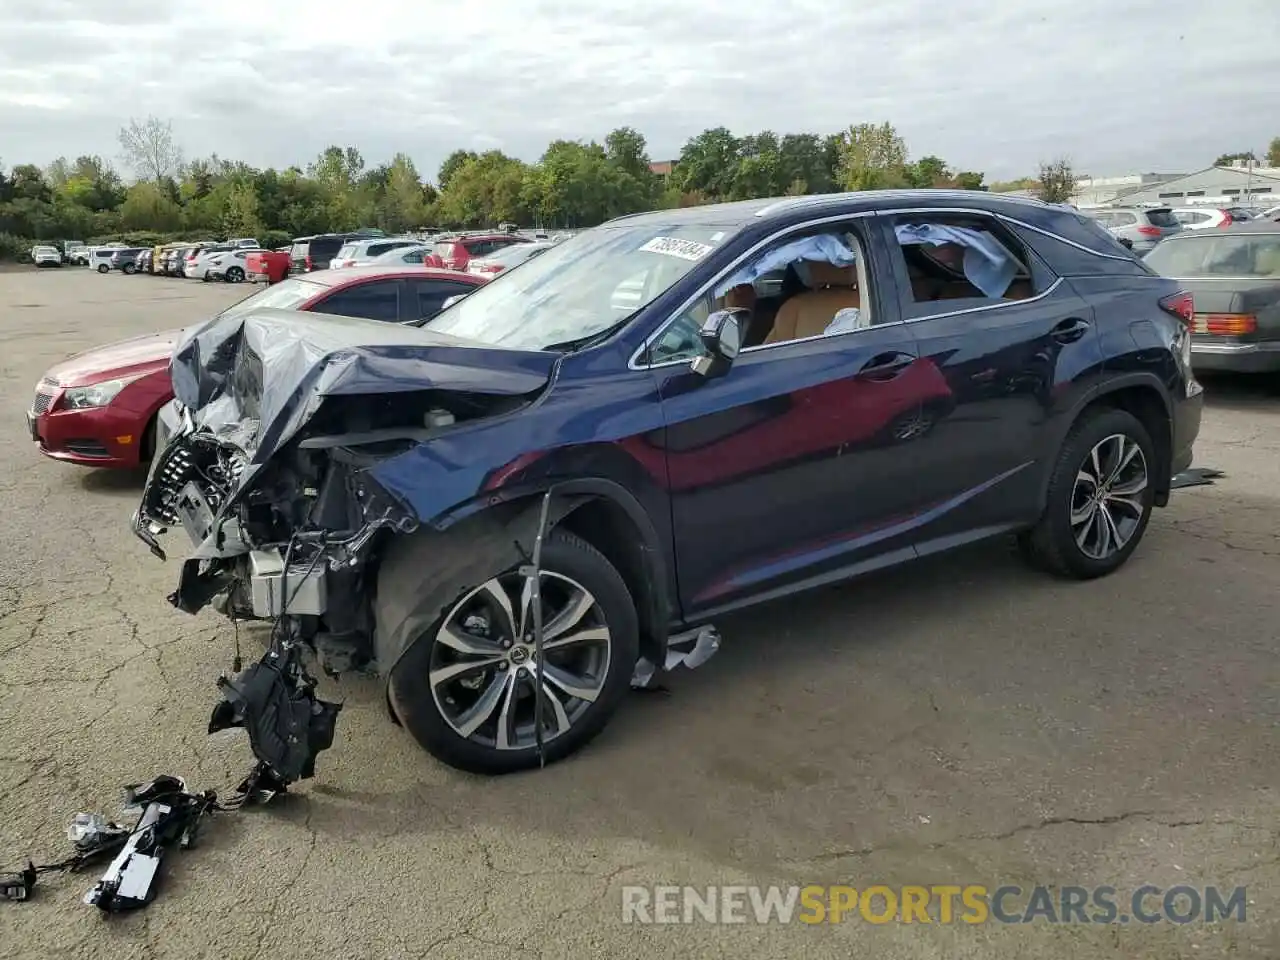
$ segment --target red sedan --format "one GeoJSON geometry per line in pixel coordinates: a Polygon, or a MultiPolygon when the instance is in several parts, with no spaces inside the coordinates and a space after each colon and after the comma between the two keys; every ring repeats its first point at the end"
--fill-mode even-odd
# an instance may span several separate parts
{"type": "MultiPolygon", "coordinates": [[[[146,463],[154,452],[156,413],[174,397],[168,368],[172,351],[183,331],[179,328],[84,351],[52,367],[40,381],[27,419],[30,435],[42,454],[57,460],[92,467],[135,468],[146,463]]],[[[485,277],[452,271],[405,267],[361,267],[329,271],[316,271],[269,286],[230,307],[229,312],[266,306],[406,323],[422,321],[439,313],[447,299],[465,294],[487,281],[485,277]]]]}

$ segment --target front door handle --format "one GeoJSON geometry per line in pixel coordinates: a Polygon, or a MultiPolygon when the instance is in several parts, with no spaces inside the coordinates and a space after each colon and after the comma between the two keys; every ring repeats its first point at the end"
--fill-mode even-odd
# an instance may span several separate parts
{"type": "Polygon", "coordinates": [[[1091,325],[1085,319],[1072,317],[1062,321],[1054,327],[1051,335],[1053,339],[1061,343],[1068,343],[1077,341],[1083,337],[1091,325]]]}
{"type": "Polygon", "coordinates": [[[900,375],[918,358],[914,355],[898,351],[893,351],[880,354],[872,358],[860,368],[858,375],[865,379],[875,381],[886,381],[891,380],[900,375]]]}

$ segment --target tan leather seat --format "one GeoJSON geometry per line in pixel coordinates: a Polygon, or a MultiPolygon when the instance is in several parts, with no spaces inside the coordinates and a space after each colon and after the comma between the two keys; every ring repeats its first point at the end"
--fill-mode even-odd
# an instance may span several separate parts
{"type": "Polygon", "coordinates": [[[839,267],[824,262],[807,261],[810,280],[810,289],[795,295],[782,304],[777,313],[773,328],[764,342],[770,344],[821,335],[839,310],[850,308],[861,308],[861,302],[857,284],[857,266],[839,267]]]}

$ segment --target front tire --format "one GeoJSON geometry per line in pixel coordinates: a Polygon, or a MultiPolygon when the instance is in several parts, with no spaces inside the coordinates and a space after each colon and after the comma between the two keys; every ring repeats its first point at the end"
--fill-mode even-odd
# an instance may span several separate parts
{"type": "MultiPolygon", "coordinates": [[[[534,652],[532,644],[532,617],[518,568],[509,568],[470,590],[410,645],[390,675],[390,699],[395,717],[433,757],[457,769],[480,774],[505,774],[539,766],[534,727],[534,652]]],[[[638,655],[638,621],[632,597],[620,574],[595,548],[565,531],[553,531],[543,544],[540,586],[544,613],[543,740],[545,761],[552,764],[581,748],[601,731],[626,694],[638,655]]],[[[429,570],[421,574],[425,585],[433,578],[429,570]]]]}
{"type": "Polygon", "coordinates": [[[245,277],[244,271],[238,267],[232,267],[225,273],[226,280],[231,283],[239,283],[243,281],[245,277]]]}
{"type": "Polygon", "coordinates": [[[125,264],[122,268],[122,272],[127,275],[130,275],[136,272],[136,267],[132,264],[125,264]]]}
{"type": "Polygon", "coordinates": [[[1063,444],[1050,481],[1045,511],[1037,525],[1019,536],[1019,547],[1026,558],[1035,566],[1061,576],[1076,579],[1092,579],[1112,573],[1127,561],[1144,535],[1154,505],[1156,452],[1148,431],[1136,417],[1121,409],[1099,410],[1076,424],[1063,444]]]}

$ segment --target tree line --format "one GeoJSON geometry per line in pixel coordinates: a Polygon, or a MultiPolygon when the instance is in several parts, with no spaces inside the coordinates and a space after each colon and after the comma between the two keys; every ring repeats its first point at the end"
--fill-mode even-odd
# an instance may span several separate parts
{"type": "MultiPolygon", "coordinates": [[[[985,185],[982,172],[954,169],[939,156],[910,157],[904,140],[890,123],[857,124],[835,134],[761,132],[740,137],[725,127],[710,128],[687,141],[669,172],[654,172],[644,136],[632,127],[618,127],[601,141],[553,141],[538,160],[529,163],[501,152],[456,150],[445,159],[432,182],[423,176],[408,155],[398,152],[389,162],[370,166],[356,147],[329,146],[309,164],[281,169],[255,167],[215,155],[187,160],[168,120],[132,120],[119,133],[121,169],[98,154],[56,159],[45,168],[29,163],[0,169],[0,256],[24,257],[33,243],[62,241],[154,243],[169,239],[254,236],[267,246],[279,246],[296,235],[374,227],[393,233],[424,228],[490,227],[505,222],[549,228],[585,228],[623,214],[738,199],[901,187],[1016,188],[1024,182],[985,185]]],[[[1039,177],[1026,180],[1042,198],[1061,203],[1076,184],[1067,160],[1042,165],[1039,177]]]]}

